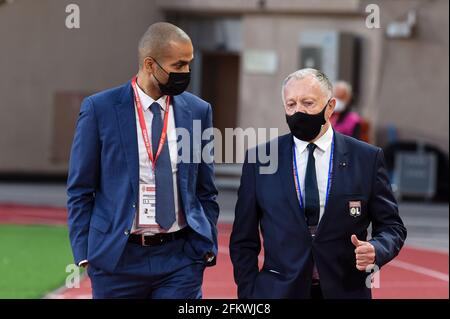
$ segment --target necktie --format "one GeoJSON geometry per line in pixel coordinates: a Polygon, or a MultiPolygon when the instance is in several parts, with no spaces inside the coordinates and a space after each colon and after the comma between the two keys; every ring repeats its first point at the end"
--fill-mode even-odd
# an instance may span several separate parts
{"type": "MultiPolygon", "coordinates": [[[[171,164],[167,139],[166,139],[160,154],[157,160],[155,170],[156,202],[156,222],[163,228],[167,230],[172,226],[176,219],[175,216],[173,181],[172,169],[171,164]]],[[[156,155],[163,126],[163,123],[161,115],[161,106],[156,102],[151,104],[150,108],[153,114],[152,125],[151,131],[153,156],[155,157],[156,155]]]]}
{"type": "Polygon", "coordinates": [[[313,154],[317,146],[311,142],[307,147],[309,151],[308,159],[305,178],[305,213],[307,220],[308,226],[316,226],[319,221],[320,208],[319,193],[317,183],[316,171],[315,164],[315,160],[313,154]]]}

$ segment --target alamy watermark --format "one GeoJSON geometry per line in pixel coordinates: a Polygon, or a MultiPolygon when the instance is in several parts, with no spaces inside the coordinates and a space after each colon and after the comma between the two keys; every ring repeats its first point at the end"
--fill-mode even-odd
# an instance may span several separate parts
{"type": "Polygon", "coordinates": [[[77,265],[73,264],[68,264],[65,269],[66,273],[69,273],[66,278],[65,285],[66,288],[80,288],[80,269],[77,265]]]}
{"type": "Polygon", "coordinates": [[[216,163],[233,163],[242,164],[245,160],[245,155],[247,152],[247,163],[260,163],[259,170],[261,174],[273,174],[277,172],[278,166],[278,128],[226,128],[222,131],[216,128],[212,127],[202,130],[201,120],[193,120],[192,125],[192,131],[182,127],[177,127],[176,131],[178,152],[177,163],[203,163],[207,164],[216,163]]]}
{"type": "Polygon", "coordinates": [[[76,4],[70,4],[66,6],[65,11],[65,12],[69,14],[66,16],[65,23],[66,28],[71,29],[79,29],[80,27],[80,9],[78,5],[76,4]]]}
{"type": "Polygon", "coordinates": [[[380,27],[380,7],[376,4],[368,4],[365,9],[365,12],[368,13],[365,22],[366,27],[370,29],[379,29],[380,27]]]}
{"type": "Polygon", "coordinates": [[[366,278],[365,283],[366,287],[370,289],[375,288],[380,288],[380,273],[381,275],[380,269],[376,264],[372,264],[372,265],[367,266],[365,270],[366,273],[369,273],[366,278]]]}

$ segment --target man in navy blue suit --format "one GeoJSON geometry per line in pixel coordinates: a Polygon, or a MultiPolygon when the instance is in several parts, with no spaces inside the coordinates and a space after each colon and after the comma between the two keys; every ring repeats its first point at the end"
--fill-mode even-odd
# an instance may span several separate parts
{"type": "MultiPolygon", "coordinates": [[[[247,153],[243,168],[230,244],[230,251],[239,298],[371,298],[371,273],[386,264],[398,254],[406,238],[406,230],[398,213],[398,208],[389,183],[381,149],[333,131],[329,121],[337,101],[332,96],[332,86],[326,75],[315,69],[303,69],[289,75],[282,84],[282,96],[286,119],[291,132],[271,142],[278,143],[277,154],[271,154],[270,158],[277,161],[277,171],[273,174],[264,174],[264,165],[250,156],[255,149],[247,153]],[[260,234],[264,245],[264,265],[259,270],[258,259],[261,248],[260,234]],[[372,223],[371,239],[367,240],[367,228],[372,223]]],[[[270,150],[269,143],[261,146],[266,154],[270,150]]]]}
{"type": "Polygon", "coordinates": [[[85,99],[82,104],[72,147],[67,187],[68,199],[68,221],[71,245],[76,264],[87,268],[92,284],[94,298],[200,298],[204,267],[214,265],[217,252],[217,221],[219,212],[212,159],[212,136],[198,141],[192,132],[194,123],[203,132],[212,127],[212,110],[208,103],[185,91],[190,81],[190,63],[193,58],[193,48],[189,36],[182,30],[172,24],[160,22],[150,26],[138,43],[139,72],[132,80],[121,86],[98,93],[85,99]]]}

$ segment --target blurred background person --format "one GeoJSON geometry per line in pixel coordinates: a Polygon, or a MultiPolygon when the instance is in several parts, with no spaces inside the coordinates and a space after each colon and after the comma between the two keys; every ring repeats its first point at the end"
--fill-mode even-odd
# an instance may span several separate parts
{"type": "Polygon", "coordinates": [[[336,99],[336,103],[335,110],[333,114],[330,119],[331,124],[336,131],[342,134],[353,137],[357,139],[361,139],[361,133],[362,119],[360,115],[356,112],[352,110],[352,103],[353,97],[352,86],[348,82],[344,81],[337,81],[333,86],[333,94],[336,99]]]}

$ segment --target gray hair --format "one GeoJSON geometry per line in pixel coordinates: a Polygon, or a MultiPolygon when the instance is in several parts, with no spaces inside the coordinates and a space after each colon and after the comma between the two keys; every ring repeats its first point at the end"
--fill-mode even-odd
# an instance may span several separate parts
{"type": "Polygon", "coordinates": [[[333,87],[342,86],[347,93],[349,97],[351,97],[353,93],[352,85],[350,83],[340,80],[342,81],[339,81],[335,82],[333,87]]]}
{"type": "Polygon", "coordinates": [[[164,56],[165,52],[171,41],[183,42],[184,41],[191,41],[190,37],[180,28],[172,24],[165,22],[158,22],[151,25],[140,39],[138,47],[138,53],[139,67],[141,68],[144,59],[149,56],[158,59],[164,56]]]}
{"type": "Polygon", "coordinates": [[[319,83],[324,93],[327,97],[327,100],[333,96],[333,88],[332,84],[326,75],[322,72],[318,70],[311,68],[305,68],[296,71],[287,76],[284,80],[282,84],[281,93],[282,97],[283,105],[285,104],[284,91],[285,87],[289,81],[293,78],[299,80],[305,78],[309,76],[313,76],[319,83]]]}

